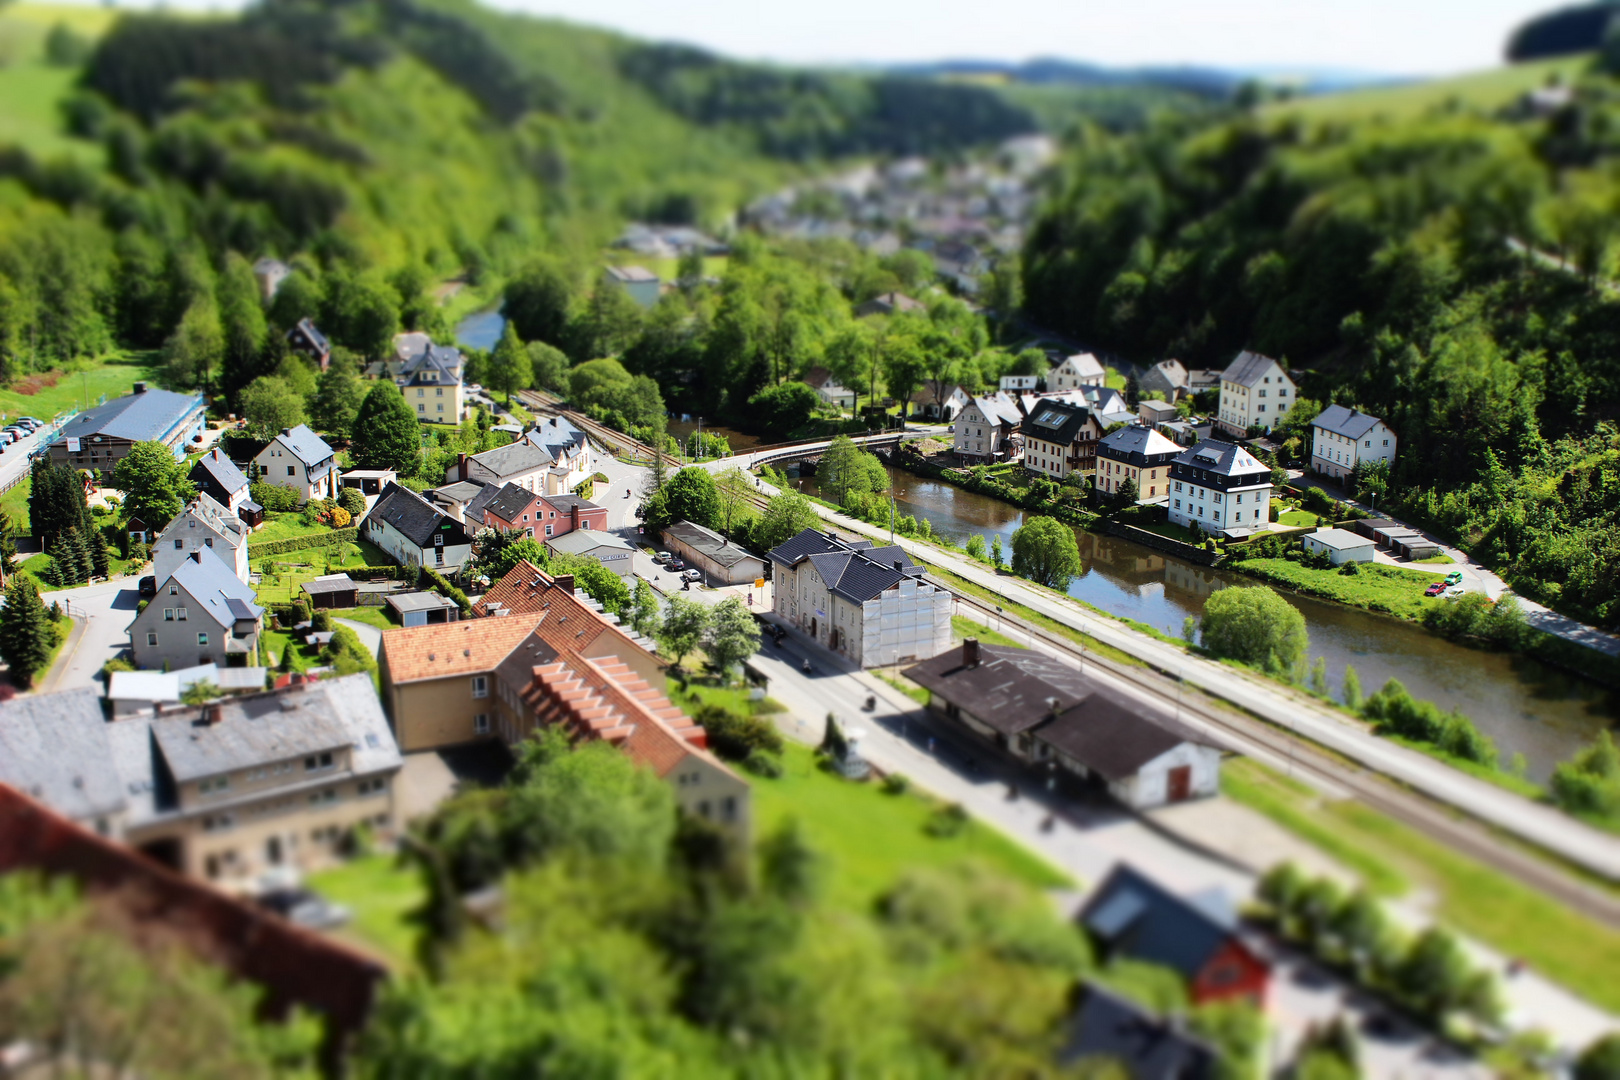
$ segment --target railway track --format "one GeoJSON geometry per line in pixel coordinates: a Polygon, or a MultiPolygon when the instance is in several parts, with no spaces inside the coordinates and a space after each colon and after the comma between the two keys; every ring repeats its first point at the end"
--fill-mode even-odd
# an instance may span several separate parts
{"type": "MultiPolygon", "coordinates": [[[[1526,885],[1610,927],[1620,930],[1620,898],[1588,883],[1554,862],[1528,851],[1451,807],[1397,784],[1376,773],[1320,751],[1312,741],[1254,716],[1215,704],[1201,691],[1187,697],[1174,677],[1155,668],[1128,665],[1080,648],[1074,641],[1028,622],[930,576],[929,581],[951,593],[961,606],[1017,628],[1052,651],[1121,680],[1165,708],[1196,719],[1220,734],[1238,751],[1258,748],[1289,762],[1293,770],[1327,788],[1340,790],[1453,850],[1507,873],[1526,885]]],[[[762,509],[768,501],[763,495],[751,495],[749,502],[762,509]]]]}

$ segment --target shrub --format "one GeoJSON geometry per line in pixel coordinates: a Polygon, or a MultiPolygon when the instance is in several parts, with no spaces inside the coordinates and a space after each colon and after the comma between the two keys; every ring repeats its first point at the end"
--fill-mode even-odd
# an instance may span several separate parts
{"type": "Polygon", "coordinates": [[[333,630],[332,617],[329,611],[325,609],[313,611],[311,618],[312,630],[316,632],[329,632],[333,630]]]}
{"type": "Polygon", "coordinates": [[[895,795],[905,794],[910,789],[910,781],[904,774],[896,773],[890,773],[883,779],[882,789],[886,794],[895,795]]]}
{"type": "Polygon", "coordinates": [[[957,802],[937,807],[931,814],[924,827],[926,834],[938,838],[947,838],[957,836],[965,830],[970,820],[969,812],[957,802]]]}
{"type": "Polygon", "coordinates": [[[268,512],[291,512],[299,506],[299,495],[295,490],[278,485],[259,482],[250,485],[250,497],[268,512]]]}
{"type": "Polygon", "coordinates": [[[750,772],[763,778],[772,779],[780,778],[783,774],[783,768],[778,758],[763,752],[755,751],[742,761],[743,767],[750,772]]]}
{"type": "Polygon", "coordinates": [[[350,514],[351,519],[357,519],[363,516],[366,510],[366,498],[358,489],[350,487],[341,488],[339,496],[339,505],[350,514]]]}
{"type": "Polygon", "coordinates": [[[705,704],[694,712],[693,719],[704,728],[708,736],[709,747],[722,759],[740,762],[748,761],[756,755],[780,755],[784,748],[781,736],[770,722],[756,717],[739,715],[717,704],[705,704]]]}

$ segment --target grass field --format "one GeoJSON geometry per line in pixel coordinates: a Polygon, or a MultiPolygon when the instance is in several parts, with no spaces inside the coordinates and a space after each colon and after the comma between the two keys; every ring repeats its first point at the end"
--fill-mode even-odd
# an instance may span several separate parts
{"type": "Polygon", "coordinates": [[[66,372],[56,371],[27,376],[16,380],[0,391],[0,420],[26,414],[48,422],[61,411],[83,409],[87,400],[93,406],[104,395],[109,399],[131,393],[133,382],[150,379],[150,352],[113,354],[80,371],[66,372]]]}
{"type": "Polygon", "coordinates": [[[60,21],[84,37],[99,37],[118,14],[108,7],[47,5],[19,3],[6,8],[0,19],[0,50],[6,62],[0,68],[0,144],[21,146],[39,158],[71,156],[91,164],[100,164],[104,152],[96,141],[67,136],[59,105],[77,77],[77,70],[47,66],[44,62],[44,42],[52,26],[60,21]]]}
{"type": "Polygon", "coordinates": [[[1322,802],[1309,789],[1251,760],[1238,760],[1223,768],[1222,790],[1232,798],[1259,811],[1364,877],[1371,888],[1392,896],[1407,882],[1434,896],[1434,914],[1444,922],[1510,956],[1520,957],[1541,973],[1607,1010],[1620,1010],[1620,983],[1611,974],[1620,970],[1620,933],[1570,910],[1489,867],[1464,856],[1353,800],[1322,802]]]}
{"type": "Polygon", "coordinates": [[[419,877],[413,869],[401,867],[392,855],[376,854],[355,859],[341,866],[309,875],[307,883],[314,891],[332,901],[349,907],[353,913],[353,920],[335,934],[350,941],[388,961],[399,974],[410,974],[416,970],[415,945],[416,930],[407,917],[422,904],[425,895],[419,877]]]}
{"type": "Polygon", "coordinates": [[[1027,642],[1021,644],[1013,638],[982,625],[964,616],[953,615],[951,621],[954,636],[959,639],[971,636],[977,638],[981,643],[1017,647],[1027,647],[1027,642]]]}
{"type": "Polygon", "coordinates": [[[1291,560],[1275,558],[1242,560],[1231,567],[1242,573],[1310,595],[1414,620],[1438,601],[1424,596],[1424,589],[1435,580],[1434,573],[1373,563],[1361,563],[1357,574],[1352,576],[1341,574],[1338,569],[1313,569],[1291,560]]]}
{"type": "Polygon", "coordinates": [[[1381,118],[1393,121],[1406,121],[1438,108],[1449,108],[1454,104],[1490,113],[1513,102],[1528,90],[1544,85],[1555,74],[1567,81],[1591,63],[1591,56],[1574,56],[1497,68],[1448,78],[1389,87],[1371,88],[1266,106],[1262,115],[1269,119],[1295,117],[1309,121],[1351,121],[1381,118]]]}
{"type": "Polygon", "coordinates": [[[829,899],[841,906],[864,911],[910,867],[952,865],[974,859],[986,865],[991,871],[1041,889],[1072,886],[1064,874],[987,826],[973,821],[957,836],[936,839],[923,830],[937,803],[917,794],[889,795],[877,783],[851,783],[818,768],[811,749],[790,743],[783,760],[784,774],[779,780],[752,778],[756,835],[766,836],[788,818],[797,818],[810,844],[827,859],[826,882],[829,899]]]}
{"type": "Polygon", "coordinates": [[[1312,512],[1301,510],[1288,510],[1279,514],[1278,523],[1286,526],[1308,528],[1317,526],[1320,520],[1318,516],[1312,512]]]}

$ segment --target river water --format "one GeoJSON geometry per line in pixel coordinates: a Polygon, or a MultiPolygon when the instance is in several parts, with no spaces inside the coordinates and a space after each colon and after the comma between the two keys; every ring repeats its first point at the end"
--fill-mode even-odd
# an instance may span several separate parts
{"type": "MultiPolygon", "coordinates": [[[[1529,778],[1544,782],[1555,767],[1620,717],[1620,699],[1600,686],[1529,659],[1465,648],[1398,619],[1282,592],[1306,616],[1313,658],[1324,657],[1333,694],[1340,696],[1344,668],[1353,665],[1366,694],[1396,677],[1416,696],[1465,713],[1496,742],[1505,764],[1515,753],[1525,755],[1529,778]]],[[[1255,584],[1252,579],[1192,564],[1126,540],[1075,530],[1085,568],[1067,592],[1103,610],[1146,623],[1179,637],[1184,618],[1201,616],[1205,599],[1219,587],[1255,584]]],[[[1010,540],[1025,512],[998,500],[891,468],[898,511],[928,520],[935,533],[959,545],[976,532],[988,542],[998,534],[1010,558],[1010,540]]],[[[795,481],[805,494],[820,494],[814,476],[795,481]]]]}
{"type": "Polygon", "coordinates": [[[469,348],[475,348],[488,351],[493,350],[504,332],[506,319],[498,306],[468,315],[455,326],[455,337],[458,345],[469,348]]]}

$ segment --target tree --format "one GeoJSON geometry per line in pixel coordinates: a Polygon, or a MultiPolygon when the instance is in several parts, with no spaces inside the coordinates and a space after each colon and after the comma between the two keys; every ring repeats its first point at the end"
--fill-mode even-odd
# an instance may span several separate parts
{"type": "Polygon", "coordinates": [[[677,595],[670,598],[663,618],[656,632],[655,640],[675,667],[679,668],[682,661],[703,636],[708,626],[710,611],[709,607],[697,601],[677,595]]]}
{"type": "Polygon", "coordinates": [[[92,527],[90,534],[90,552],[92,573],[96,576],[106,578],[110,577],[110,552],[108,543],[104,533],[99,527],[92,527]]]}
{"type": "Polygon", "coordinates": [[[1035,517],[1028,520],[1016,530],[1012,538],[1012,569],[1014,573],[1059,591],[1066,590],[1070,581],[1084,570],[1073,528],[1051,517],[1035,517]]]}
{"type": "Polygon", "coordinates": [[[164,367],[170,385],[206,389],[210,386],[212,372],[218,367],[224,354],[225,342],[216,304],[210,296],[196,300],[188,309],[179,324],[166,341],[163,350],[164,367]]]}
{"type": "Polygon", "coordinates": [[[896,398],[901,404],[901,416],[905,415],[907,404],[915,390],[927,375],[927,359],[915,339],[909,336],[898,336],[887,339],[883,351],[883,372],[889,396],[896,398]]]}
{"type": "Polygon", "coordinates": [[[567,355],[551,344],[541,341],[533,341],[526,346],[530,368],[531,386],[557,393],[568,393],[570,364],[567,355]]]}
{"type": "Polygon", "coordinates": [[[787,902],[796,904],[810,902],[817,894],[823,861],[809,844],[797,819],[789,818],[760,843],[760,862],[761,880],[767,891],[787,902]]]}
{"type": "Polygon", "coordinates": [[[755,543],[764,550],[770,550],[808,528],[818,528],[821,518],[807,498],[795,492],[782,492],[770,498],[754,534],[755,543]]]}
{"type": "Polygon", "coordinates": [[[1004,560],[1004,551],[1001,537],[999,533],[992,536],[990,555],[991,562],[993,567],[998,570],[1002,567],[1004,560]]]}
{"type": "Polygon", "coordinates": [[[269,438],[285,429],[305,423],[305,401],[288,380],[279,376],[269,375],[254,380],[241,394],[243,414],[253,432],[261,438],[269,438]]]}
{"type": "Polygon", "coordinates": [[[364,397],[354,421],[351,452],[357,467],[367,469],[392,469],[403,475],[413,475],[417,471],[421,441],[420,425],[399,390],[390,379],[379,381],[364,397]]]}
{"type": "Polygon", "coordinates": [[[1346,957],[1364,982],[1375,976],[1381,976],[1390,970],[1397,954],[1398,938],[1381,905],[1366,890],[1359,890],[1345,899],[1330,923],[1330,930],[1346,957]]]}
{"type": "Polygon", "coordinates": [[[564,343],[573,308],[576,281],[558,260],[547,257],[533,261],[506,285],[503,312],[522,340],[559,346],[564,343]]]}
{"type": "Polygon", "coordinates": [[[17,686],[26,688],[31,685],[34,675],[46,664],[55,646],[55,628],[32,581],[19,573],[12,578],[5,591],[5,604],[0,609],[0,656],[8,665],[12,680],[17,686]]]}
{"type": "Polygon", "coordinates": [[[858,412],[859,390],[875,380],[878,352],[875,338],[870,328],[862,323],[853,323],[838,333],[825,349],[824,359],[829,372],[836,382],[852,391],[852,417],[858,412]]]}
{"type": "Polygon", "coordinates": [[[195,496],[195,486],[189,478],[186,463],[176,460],[170,449],[159,441],[135,442],[127,455],[118,462],[114,470],[114,485],[125,494],[124,505],[126,515],[140,518],[151,531],[161,531],[195,496]]]}
{"type": "Polygon", "coordinates": [[[367,393],[366,385],[359,375],[358,367],[351,351],[342,347],[334,347],[327,369],[317,376],[316,391],[307,404],[311,423],[317,430],[342,438],[352,435],[355,420],[367,393]]]}
{"type": "Polygon", "coordinates": [[[1394,972],[1394,984],[1407,1002],[1434,1023],[1443,1024],[1456,1011],[1489,1012],[1490,988],[1478,986],[1467,956],[1453,935],[1440,928],[1431,926],[1420,934],[1394,972]]]}
{"type": "Polygon", "coordinates": [[[579,588],[603,607],[604,611],[611,615],[621,615],[630,603],[630,589],[622,577],[596,559],[566,554],[550,558],[548,569],[551,574],[572,574],[579,588]]]}
{"type": "Polygon", "coordinates": [[[202,679],[192,683],[181,693],[180,700],[185,704],[191,706],[201,706],[220,696],[219,688],[210,680],[202,679]]]}
{"type": "Polygon", "coordinates": [[[879,459],[857,447],[846,434],[835,437],[824,452],[817,469],[817,477],[823,493],[831,500],[847,506],[852,499],[888,490],[890,477],[879,459]]]}
{"type": "Polygon", "coordinates": [[[1583,1051],[1576,1062],[1573,1071],[1573,1080],[1620,1080],[1620,1034],[1611,1033],[1600,1037],[1583,1051]]]}
{"type": "Polygon", "coordinates": [[[741,600],[734,596],[715,606],[710,614],[703,644],[712,668],[723,674],[742,663],[759,649],[761,634],[757,621],[741,600]]]}
{"type": "Polygon", "coordinates": [[[506,324],[501,338],[491,355],[486,370],[486,381],[491,388],[501,390],[510,404],[514,390],[528,387],[533,380],[533,372],[528,354],[510,319],[506,324]]]}
{"type": "Polygon", "coordinates": [[[30,521],[33,532],[42,538],[47,548],[51,546],[56,536],[67,529],[80,527],[90,520],[83,483],[77,470],[65,464],[53,464],[45,457],[33,463],[31,471],[31,486],[28,500],[30,521]]]}
{"type": "Polygon", "coordinates": [[[663,520],[654,522],[649,514],[649,523],[657,527],[680,521],[687,521],[709,528],[716,526],[721,510],[720,499],[713,476],[706,470],[698,466],[687,466],[675,474],[663,488],[664,504],[663,520]]]}
{"type": "Polygon", "coordinates": [[[398,297],[393,287],[378,274],[356,275],[341,272],[329,274],[326,302],[323,308],[323,326],[328,329],[332,338],[368,359],[378,359],[390,354],[394,337],[399,333],[400,325],[398,297]]]}
{"type": "Polygon", "coordinates": [[[268,328],[260,297],[260,289],[249,263],[239,254],[230,251],[226,257],[225,267],[216,284],[217,305],[222,336],[222,384],[232,392],[248,383],[258,371],[268,332],[268,328]]]}
{"type": "Polygon", "coordinates": [[[749,416],[768,433],[783,436],[804,426],[819,408],[821,399],[814,389],[802,382],[789,382],[764,388],[748,400],[749,416]]]}
{"type": "Polygon", "coordinates": [[[655,637],[659,623],[660,609],[658,595],[646,580],[638,577],[632,596],[628,622],[635,633],[648,637],[655,637]]]}
{"type": "Polygon", "coordinates": [[[1343,676],[1342,687],[1343,704],[1348,708],[1354,711],[1359,711],[1363,698],[1363,693],[1358,675],[1353,666],[1347,665],[1343,676]]]}
{"type": "Polygon", "coordinates": [[[1127,477],[1112,494],[1111,505],[1114,510],[1119,511],[1128,509],[1136,505],[1139,499],[1139,487],[1134,477],[1127,477]]]}
{"type": "Polygon", "coordinates": [[[1297,677],[1309,648],[1308,633],[1303,615],[1268,586],[1234,587],[1219,590],[1206,601],[1201,627],[1204,647],[1217,656],[1238,660],[1269,672],[1291,678],[1297,677]]]}
{"type": "Polygon", "coordinates": [[[642,309],[623,287],[603,281],[596,288],[571,329],[573,344],[572,353],[581,360],[618,356],[631,345],[640,331],[643,318],[642,309]]]}
{"type": "Polygon", "coordinates": [[[754,484],[751,478],[738,467],[732,467],[719,473],[715,480],[717,500],[717,529],[728,537],[734,537],[736,529],[745,524],[745,518],[751,511],[751,501],[754,491],[754,484]]]}

